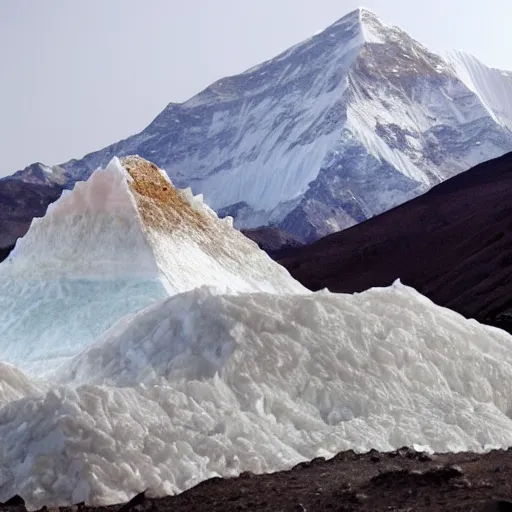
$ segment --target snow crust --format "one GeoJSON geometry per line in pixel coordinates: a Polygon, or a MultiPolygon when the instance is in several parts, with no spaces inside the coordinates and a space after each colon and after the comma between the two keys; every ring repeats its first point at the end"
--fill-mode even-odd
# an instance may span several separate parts
{"type": "MultiPolygon", "coordinates": [[[[512,445],[510,409],[512,358],[512,338],[505,332],[467,320],[452,311],[438,307],[412,289],[397,283],[390,288],[373,289],[353,296],[324,293],[285,296],[263,293],[225,295],[204,287],[166,299],[117,324],[45,382],[51,389],[7,403],[0,411],[0,502],[19,492],[32,508],[83,501],[95,504],[120,502],[147,488],[156,495],[181,491],[215,475],[235,475],[245,470],[258,472],[282,469],[315,456],[331,456],[341,450],[393,449],[405,445],[420,445],[436,451],[481,450],[512,445]]],[[[25,395],[25,387],[10,383],[17,395],[25,395]]]]}
{"type": "Polygon", "coordinates": [[[38,386],[33,382],[22,371],[15,367],[6,363],[0,362],[0,407],[1,407],[8,403],[26,396],[35,395],[42,392],[44,386],[38,386]]]}

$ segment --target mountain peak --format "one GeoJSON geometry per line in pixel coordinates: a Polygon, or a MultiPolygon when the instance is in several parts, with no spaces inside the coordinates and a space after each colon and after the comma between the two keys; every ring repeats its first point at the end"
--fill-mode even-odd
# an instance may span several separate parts
{"type": "Polygon", "coordinates": [[[385,38],[384,34],[386,30],[392,28],[387,25],[372,11],[364,7],[359,7],[352,11],[333,24],[330,28],[336,27],[345,31],[351,26],[359,26],[359,33],[363,42],[376,43],[384,43],[386,38],[385,38]]]}
{"type": "Polygon", "coordinates": [[[372,17],[377,17],[376,13],[372,11],[372,10],[362,6],[357,7],[357,8],[343,16],[339,21],[346,19],[354,18],[358,19],[358,18],[362,19],[369,16],[372,17]]]}
{"type": "Polygon", "coordinates": [[[373,11],[372,10],[362,6],[359,6],[355,11],[359,16],[362,19],[366,19],[369,17],[378,18],[377,14],[373,11]]]}

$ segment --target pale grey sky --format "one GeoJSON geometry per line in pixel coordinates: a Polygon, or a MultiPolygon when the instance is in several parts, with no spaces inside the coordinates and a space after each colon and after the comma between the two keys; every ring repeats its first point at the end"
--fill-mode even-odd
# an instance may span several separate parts
{"type": "Polygon", "coordinates": [[[385,22],[399,26],[432,49],[458,48],[472,53],[489,65],[512,70],[512,2],[508,0],[367,0],[169,0],[0,0],[0,175],[9,174],[35,161],[53,164],[76,158],[141,130],[171,101],[184,101],[220,77],[238,73],[274,55],[331,24],[361,4],[377,13],[385,22]]]}

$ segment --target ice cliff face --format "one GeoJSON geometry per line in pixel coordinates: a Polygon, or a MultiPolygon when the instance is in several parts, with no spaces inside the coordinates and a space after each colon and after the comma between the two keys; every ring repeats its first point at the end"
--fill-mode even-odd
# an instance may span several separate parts
{"type": "Polygon", "coordinates": [[[34,220],[26,236],[19,240],[10,256],[0,267],[0,331],[2,360],[32,371],[45,372],[59,365],[125,315],[136,312],[157,300],[205,285],[212,286],[220,292],[261,291],[273,293],[307,292],[304,288],[253,243],[232,227],[230,219],[219,220],[214,212],[188,190],[176,190],[166,174],[151,163],[138,157],[128,157],[121,160],[114,158],[105,169],[95,171],[87,182],[78,182],[72,191],[65,191],[59,200],[52,204],[43,218],[34,220]]]}
{"type": "Polygon", "coordinates": [[[237,227],[251,228],[272,224],[307,241],[365,220],[424,192],[435,184],[476,164],[512,149],[512,103],[508,92],[512,84],[512,74],[488,68],[472,57],[459,53],[442,56],[432,53],[400,29],[386,25],[373,13],[359,8],[325,30],[274,58],[239,75],[220,80],[184,104],[171,104],[141,133],[78,160],[74,160],[53,169],[20,171],[16,177],[33,181],[38,179],[74,182],[88,177],[93,170],[107,163],[113,155],[140,154],[164,168],[179,187],[190,186],[195,194],[202,193],[209,205],[222,215],[233,215],[237,227]]]}

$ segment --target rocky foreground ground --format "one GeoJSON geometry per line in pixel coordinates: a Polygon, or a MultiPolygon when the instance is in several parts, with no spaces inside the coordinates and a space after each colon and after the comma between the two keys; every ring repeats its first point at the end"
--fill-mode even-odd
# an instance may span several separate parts
{"type": "MultiPolygon", "coordinates": [[[[512,511],[512,450],[491,452],[484,455],[470,453],[429,455],[405,448],[389,453],[371,452],[359,455],[351,451],[341,453],[327,461],[321,458],[300,464],[288,471],[259,475],[244,472],[240,477],[230,479],[212,478],[179,495],[156,499],[141,493],[128,503],[106,507],[89,507],[83,504],[62,508],[59,512],[158,512],[162,511],[185,512],[199,511],[204,512],[258,511],[278,512],[363,511],[393,511],[398,512],[427,511],[470,511],[501,512],[512,511]]],[[[14,497],[0,507],[1,512],[22,512],[26,511],[22,498],[14,497]]]]}

